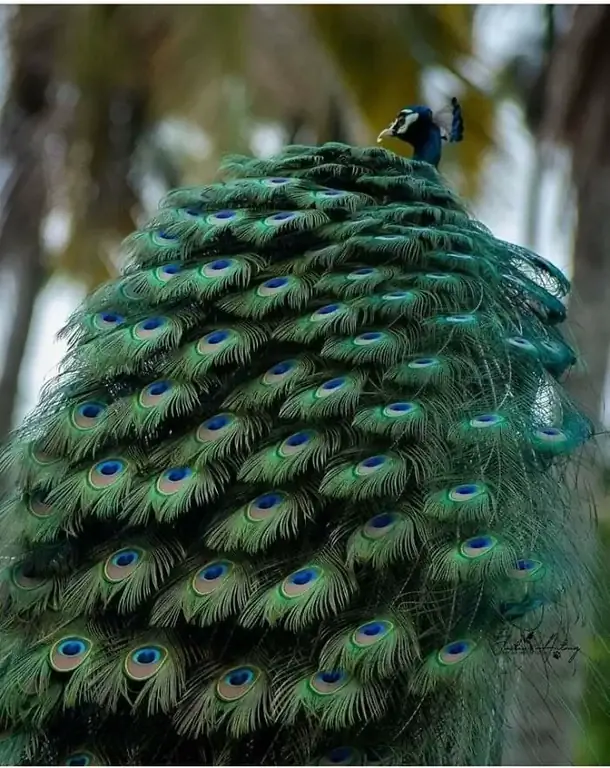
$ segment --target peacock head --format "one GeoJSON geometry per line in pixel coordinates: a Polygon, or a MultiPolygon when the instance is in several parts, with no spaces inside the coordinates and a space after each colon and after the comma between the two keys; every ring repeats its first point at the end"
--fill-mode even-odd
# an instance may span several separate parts
{"type": "Polygon", "coordinates": [[[412,145],[414,149],[414,159],[425,161],[437,166],[441,157],[442,141],[457,142],[462,140],[463,136],[464,125],[460,106],[457,99],[453,98],[450,105],[436,113],[426,106],[416,105],[403,108],[390,125],[379,134],[377,140],[378,144],[386,137],[396,138],[412,145]]]}
{"type": "Polygon", "coordinates": [[[377,141],[379,142],[386,137],[392,137],[397,138],[410,144],[415,148],[424,140],[427,138],[430,131],[434,129],[433,112],[429,107],[423,106],[410,106],[402,109],[388,128],[384,129],[379,135],[377,141]]]}

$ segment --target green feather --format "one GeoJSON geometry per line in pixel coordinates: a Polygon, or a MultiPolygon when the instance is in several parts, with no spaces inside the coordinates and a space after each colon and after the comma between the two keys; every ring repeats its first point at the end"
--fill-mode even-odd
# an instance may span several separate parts
{"type": "Polygon", "coordinates": [[[262,623],[272,625],[280,623],[288,630],[293,632],[310,625],[315,621],[332,616],[345,607],[356,588],[354,577],[336,558],[329,556],[320,556],[285,576],[276,584],[262,592],[250,602],[241,617],[241,623],[248,628],[262,623]]]}
{"type": "Polygon", "coordinates": [[[386,366],[397,362],[412,351],[413,343],[406,331],[399,329],[389,329],[385,330],[370,330],[348,339],[331,338],[326,341],[321,352],[322,356],[346,363],[359,364],[370,363],[386,366]]]}
{"type": "Polygon", "coordinates": [[[327,336],[332,333],[353,333],[357,330],[359,323],[359,314],[351,304],[339,302],[335,302],[321,306],[306,316],[281,322],[274,331],[274,338],[279,341],[308,343],[327,336]]]}
{"type": "Polygon", "coordinates": [[[268,549],[277,539],[290,539],[296,537],[306,522],[314,519],[314,505],[310,495],[302,491],[286,492],[279,490],[269,490],[253,499],[228,515],[224,516],[207,531],[205,539],[207,545],[212,548],[229,551],[242,551],[251,554],[268,549]]]}
{"type": "Polygon", "coordinates": [[[413,461],[407,457],[396,452],[388,452],[376,454],[363,458],[359,461],[346,462],[342,461],[336,463],[325,475],[320,484],[320,490],[322,494],[336,498],[347,498],[360,500],[377,497],[397,497],[406,486],[416,467],[413,461]]]}
{"type": "Polygon", "coordinates": [[[413,692],[422,695],[429,694],[440,685],[448,685],[454,689],[458,686],[462,688],[473,688],[495,674],[499,674],[498,663],[492,651],[484,641],[478,641],[472,638],[466,637],[456,639],[440,648],[429,655],[422,666],[411,679],[410,687],[413,692]]]}
{"type": "Polygon", "coordinates": [[[217,302],[220,308],[230,314],[246,318],[254,318],[259,319],[276,310],[285,307],[295,311],[306,307],[312,293],[312,280],[302,277],[275,275],[244,294],[233,294],[217,302]]]}
{"type": "Polygon", "coordinates": [[[132,612],[145,603],[158,589],[160,584],[167,578],[175,564],[184,558],[184,551],[180,544],[176,542],[165,544],[157,539],[135,538],[106,545],[90,555],[96,564],[75,574],[67,584],[62,599],[66,609],[74,615],[92,615],[100,605],[106,606],[114,601],[118,613],[123,614],[132,612]]]}
{"type": "Polygon", "coordinates": [[[500,538],[483,532],[463,540],[457,544],[441,547],[434,553],[430,565],[431,578],[449,581],[454,581],[470,579],[497,579],[506,576],[516,561],[516,552],[513,546],[500,538]]]}
{"type": "Polygon", "coordinates": [[[425,500],[423,512],[433,518],[440,520],[460,520],[469,521],[488,520],[495,510],[495,500],[488,486],[480,481],[474,480],[457,484],[429,494],[425,500]]]}
{"type": "Polygon", "coordinates": [[[196,738],[209,729],[213,732],[221,728],[232,738],[238,738],[251,732],[267,720],[271,714],[271,703],[269,679],[263,666],[246,660],[223,669],[215,665],[206,668],[193,679],[192,685],[175,718],[178,733],[196,738]]]}
{"type": "Polygon", "coordinates": [[[303,676],[298,677],[293,673],[284,684],[278,703],[284,722],[291,725],[305,716],[312,719],[319,729],[338,730],[356,725],[359,722],[369,722],[379,719],[384,713],[387,698],[379,681],[363,684],[354,676],[339,670],[311,670],[303,676]]]}
{"type": "Polygon", "coordinates": [[[231,479],[229,473],[221,464],[199,468],[184,466],[173,466],[143,482],[132,494],[129,507],[120,514],[129,520],[132,525],[149,524],[153,515],[158,522],[172,522],[184,515],[193,507],[202,505],[218,498],[231,479]]]}
{"type": "Polygon", "coordinates": [[[418,654],[417,634],[408,616],[395,612],[385,612],[358,623],[348,624],[344,630],[335,634],[327,641],[320,655],[320,664],[323,669],[340,669],[356,674],[364,684],[388,678],[408,668],[418,654]]]}
{"type": "Polygon", "coordinates": [[[266,332],[255,325],[234,324],[229,326],[218,326],[207,329],[196,341],[188,343],[180,349],[162,365],[162,371],[166,376],[183,381],[199,381],[211,371],[227,364],[244,365],[249,362],[255,352],[267,339],[266,332]]]}
{"type": "Polygon", "coordinates": [[[347,544],[347,555],[348,563],[369,563],[375,569],[383,570],[393,563],[411,559],[417,556],[417,546],[418,534],[421,534],[422,522],[415,510],[402,504],[397,508],[379,512],[372,516],[354,531],[347,544]]]}
{"type": "Polygon", "coordinates": [[[163,590],[155,602],[151,615],[151,623],[163,626],[175,626],[183,616],[188,622],[204,627],[212,625],[240,612],[253,592],[257,590],[258,582],[256,574],[247,562],[239,562],[225,558],[212,558],[208,555],[207,559],[201,556],[185,562],[175,582],[163,590]]]}
{"type": "Polygon", "coordinates": [[[223,402],[224,407],[240,409],[249,407],[262,409],[270,407],[272,404],[309,379],[316,369],[316,362],[308,356],[299,356],[292,359],[280,360],[272,365],[261,375],[234,389],[223,402]]]}
{"type": "Polygon", "coordinates": [[[331,377],[318,377],[316,386],[305,389],[289,397],[280,409],[280,416],[285,418],[300,419],[323,419],[335,416],[343,416],[353,413],[357,405],[367,381],[363,372],[356,372],[335,375],[331,377]]]}
{"type": "Polygon", "coordinates": [[[238,479],[247,482],[273,482],[284,483],[312,470],[321,470],[329,458],[340,449],[342,434],[338,429],[303,429],[286,435],[283,439],[265,448],[246,459],[237,473],[238,479]]]}

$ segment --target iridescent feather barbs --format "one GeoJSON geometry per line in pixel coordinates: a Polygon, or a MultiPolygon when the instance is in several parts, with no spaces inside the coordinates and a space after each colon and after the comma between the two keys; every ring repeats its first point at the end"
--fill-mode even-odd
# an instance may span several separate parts
{"type": "Polygon", "coordinates": [[[496,239],[467,212],[436,171],[442,138],[459,142],[464,128],[458,103],[444,117],[422,107],[403,110],[385,133],[413,143],[415,162],[379,148],[293,146],[272,160],[227,159],[225,182],[172,192],[152,221],[125,243],[132,259],[123,276],[89,296],[64,329],[71,346],[62,374],[6,448],[0,467],[11,490],[1,509],[0,535],[12,558],[0,576],[0,761],[4,764],[360,765],[485,764],[501,739],[496,710],[516,659],[497,654],[497,638],[561,612],[567,589],[581,580],[577,539],[571,536],[565,465],[590,434],[590,426],[567,396],[560,381],[576,357],[560,333],[568,282],[554,266],[525,250],[496,239]]]}

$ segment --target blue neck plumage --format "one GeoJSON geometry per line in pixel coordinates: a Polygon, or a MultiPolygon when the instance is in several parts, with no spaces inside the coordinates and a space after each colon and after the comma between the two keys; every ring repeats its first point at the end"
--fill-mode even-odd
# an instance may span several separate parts
{"type": "Polygon", "coordinates": [[[435,124],[430,125],[425,137],[415,145],[414,143],[414,152],[413,159],[427,162],[437,167],[440,161],[442,150],[442,142],[440,129],[435,124]]]}

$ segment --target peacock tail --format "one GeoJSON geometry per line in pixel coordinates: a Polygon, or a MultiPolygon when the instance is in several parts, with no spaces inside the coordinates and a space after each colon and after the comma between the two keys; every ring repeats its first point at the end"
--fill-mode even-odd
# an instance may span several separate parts
{"type": "Polygon", "coordinates": [[[0,578],[0,756],[3,764],[284,765],[485,764],[494,760],[505,692],[518,662],[500,643],[507,633],[567,611],[565,594],[582,580],[577,540],[571,535],[568,462],[592,431],[559,383],[576,358],[560,331],[568,282],[554,266],[528,251],[497,239],[470,215],[431,164],[403,159],[387,150],[330,143],[320,147],[292,146],[270,160],[229,157],[224,182],[172,192],[151,222],[125,242],[131,260],[122,277],[97,289],[73,315],[63,333],[71,345],[61,372],[6,448],[1,468],[12,490],[2,509],[0,536],[11,559],[0,578]]]}

